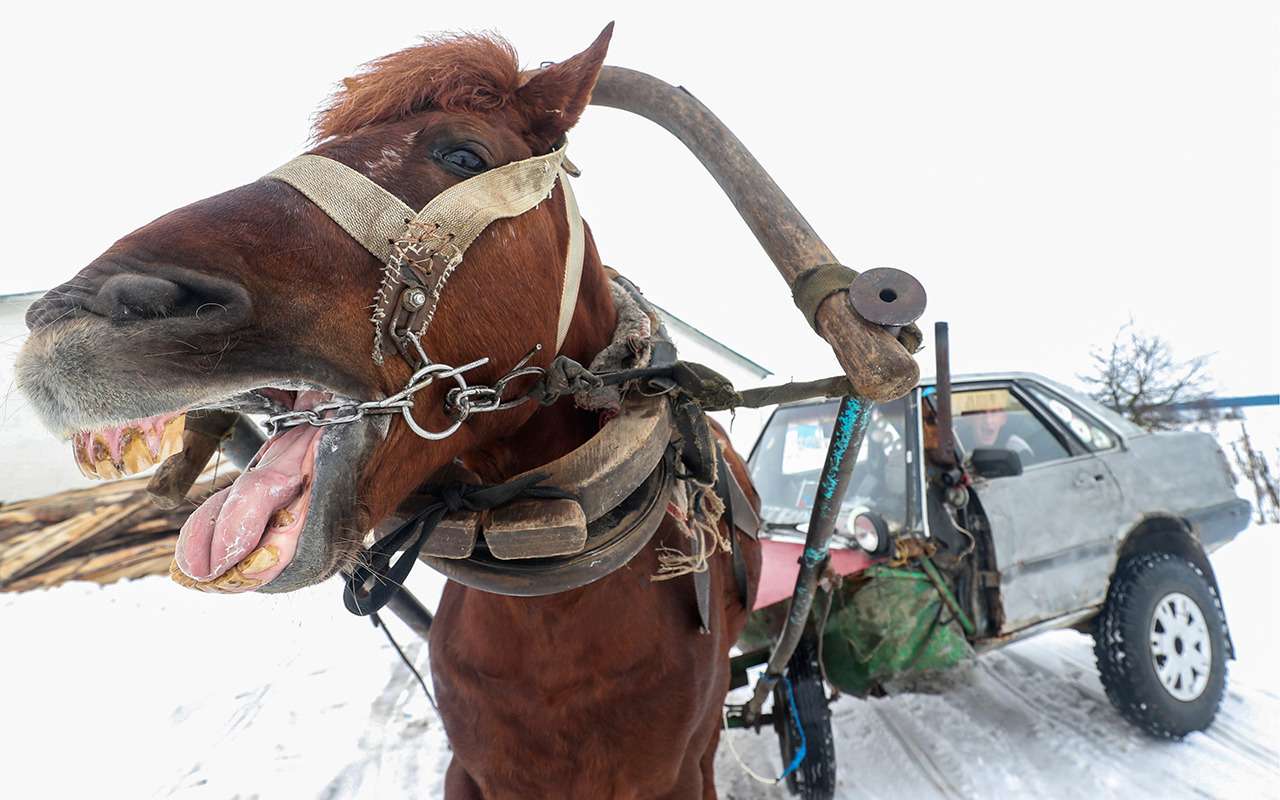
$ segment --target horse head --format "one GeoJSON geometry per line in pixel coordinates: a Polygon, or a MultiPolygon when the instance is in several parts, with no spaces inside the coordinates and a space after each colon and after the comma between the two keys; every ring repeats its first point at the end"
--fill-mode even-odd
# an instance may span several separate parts
{"type": "MultiPolygon", "coordinates": [[[[75,276],[33,303],[26,318],[31,332],[18,359],[18,384],[51,431],[72,439],[81,468],[102,478],[144,470],[172,450],[184,411],[231,407],[276,413],[305,410],[333,400],[367,401],[390,397],[404,388],[418,365],[396,351],[379,359],[370,317],[386,266],[293,185],[268,177],[170,212],[121,239],[75,276]]],[[[540,409],[535,402],[497,414],[476,415],[448,439],[426,442],[397,414],[369,417],[350,425],[282,427],[259,451],[253,468],[197,508],[183,527],[175,563],[193,583],[225,590],[288,591],[323,580],[358,557],[363,536],[438,468],[514,433],[540,409]]],[[[606,53],[612,25],[583,53],[532,73],[521,73],[510,45],[491,36],[441,37],[373,61],[341,87],[317,119],[314,153],[351,168],[416,209],[473,175],[554,151],[585,108],[606,53]]],[[[558,183],[546,201],[522,214],[489,224],[449,278],[423,343],[435,363],[461,365],[486,356],[490,361],[465,377],[490,384],[539,343],[534,363],[545,366],[555,355],[570,227],[565,191],[558,183]]],[[[598,336],[592,325],[611,331],[613,310],[589,233],[583,285],[561,353],[588,361],[598,336]]],[[[415,395],[410,417],[422,429],[439,430],[453,424],[443,405],[450,380],[438,380],[415,395]]]]}

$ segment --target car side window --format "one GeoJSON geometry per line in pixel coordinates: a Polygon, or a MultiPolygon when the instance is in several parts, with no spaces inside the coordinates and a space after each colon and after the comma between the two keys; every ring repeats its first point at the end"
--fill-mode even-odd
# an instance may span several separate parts
{"type": "Polygon", "coordinates": [[[1056,460],[1068,458],[1070,454],[1064,442],[1038,418],[1007,388],[998,387],[970,390],[954,390],[952,400],[953,425],[957,442],[967,455],[977,448],[997,448],[1011,450],[1018,454],[1024,467],[1056,460]]]}
{"type": "Polygon", "coordinates": [[[1032,384],[1025,384],[1024,388],[1047,408],[1081,443],[1084,447],[1093,452],[1105,451],[1116,447],[1118,443],[1115,437],[1097,422],[1075,407],[1032,384]]]}

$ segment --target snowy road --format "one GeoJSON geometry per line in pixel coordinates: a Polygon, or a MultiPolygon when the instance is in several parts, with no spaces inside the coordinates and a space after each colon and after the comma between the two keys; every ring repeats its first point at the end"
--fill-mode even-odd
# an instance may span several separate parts
{"type": "MultiPolygon", "coordinates": [[[[50,591],[0,596],[0,628],[4,633],[0,758],[7,796],[29,798],[103,797],[244,798],[385,798],[437,796],[448,752],[441,728],[411,677],[375,629],[343,612],[336,583],[287,596],[206,597],[155,578],[105,588],[78,583],[50,591]]],[[[1213,729],[1178,743],[1154,742],[1129,727],[1109,706],[1093,669],[1090,639],[1073,632],[1055,632],[982,657],[973,667],[957,671],[941,694],[908,694],[870,701],[840,700],[835,710],[842,798],[1280,798],[1280,646],[1273,640],[1278,609],[1269,570],[1280,558],[1280,527],[1253,528],[1214,558],[1238,649],[1221,714],[1213,729]]],[[[723,746],[717,763],[722,798],[787,797],[785,790],[750,782],[723,746]]],[[[776,773],[779,763],[773,734],[733,733],[734,744],[756,771],[776,773]]],[[[425,667],[426,650],[402,628],[395,628],[414,662],[425,667]]],[[[429,599],[439,584],[421,582],[413,588],[429,599]]]]}
{"type": "MultiPolygon", "coordinates": [[[[865,701],[841,700],[834,708],[842,798],[995,798],[999,797],[1166,798],[1254,798],[1280,795],[1280,743],[1276,723],[1280,697],[1233,683],[1214,728],[1183,743],[1155,743],[1122,721],[1109,705],[1094,671],[1090,641],[1080,634],[1061,631],[984,656],[941,695],[907,695],[865,701]]],[[[723,750],[719,761],[721,794],[729,798],[788,797],[786,791],[766,789],[743,779],[723,750]]],[[[740,733],[738,749],[750,760],[768,762],[775,774],[779,765],[773,740],[740,733]]]]}

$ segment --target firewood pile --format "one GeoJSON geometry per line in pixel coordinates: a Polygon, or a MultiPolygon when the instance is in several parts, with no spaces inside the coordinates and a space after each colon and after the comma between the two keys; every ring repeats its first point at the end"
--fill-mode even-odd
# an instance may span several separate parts
{"type": "Polygon", "coordinates": [[[167,574],[180,527],[199,500],[231,483],[238,473],[224,469],[215,477],[209,471],[192,487],[186,503],[170,511],[159,507],[147,492],[148,477],[108,482],[88,488],[0,505],[0,591],[13,592],[52,587],[68,581],[91,581],[103,584],[155,574],[167,574]]]}

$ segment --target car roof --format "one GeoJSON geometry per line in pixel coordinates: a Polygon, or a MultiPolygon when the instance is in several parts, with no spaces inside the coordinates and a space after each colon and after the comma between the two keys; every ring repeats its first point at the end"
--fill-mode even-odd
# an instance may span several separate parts
{"type": "MultiPolygon", "coordinates": [[[[1023,371],[1004,371],[1000,372],[968,373],[953,375],[951,381],[952,385],[1001,381],[1031,381],[1045,386],[1069,400],[1104,422],[1116,432],[1127,438],[1146,434],[1147,432],[1115,412],[1075,389],[1071,388],[1041,374],[1023,371]]],[[[936,386],[936,376],[927,376],[920,379],[917,386],[923,388],[936,386]]],[[[793,406],[816,402],[830,402],[830,400],[818,399],[785,404],[785,406],[793,406]]]]}
{"type": "MultiPolygon", "coordinates": [[[[1047,384],[1056,389],[1060,387],[1058,383],[1040,374],[1022,371],[967,373],[950,376],[952,383],[969,383],[991,381],[1030,380],[1047,384]]],[[[936,385],[936,377],[931,375],[920,378],[918,385],[922,387],[936,385]]]]}

